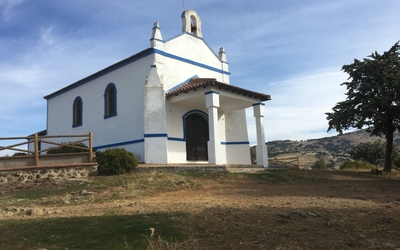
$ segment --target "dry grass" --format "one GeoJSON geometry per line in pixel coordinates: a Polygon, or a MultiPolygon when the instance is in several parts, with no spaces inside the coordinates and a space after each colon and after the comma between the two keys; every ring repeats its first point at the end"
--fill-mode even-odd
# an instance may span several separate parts
{"type": "Polygon", "coordinates": [[[136,173],[122,176],[104,177],[92,177],[88,182],[52,183],[41,185],[5,187],[0,193],[0,249],[85,249],[256,249],[393,249],[400,248],[398,233],[400,229],[400,201],[399,196],[400,176],[398,171],[374,176],[370,171],[341,171],[275,170],[256,174],[208,172],[166,173],[136,173]]]}
{"type": "Polygon", "coordinates": [[[197,240],[190,237],[186,240],[182,242],[174,242],[171,240],[167,240],[158,235],[154,235],[147,238],[148,241],[147,250],[199,250],[203,248],[200,248],[197,240]]]}

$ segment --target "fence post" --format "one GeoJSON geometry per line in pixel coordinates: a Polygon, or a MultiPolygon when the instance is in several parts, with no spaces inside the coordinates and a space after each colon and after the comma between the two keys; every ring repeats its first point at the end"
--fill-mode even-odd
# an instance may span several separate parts
{"type": "Polygon", "coordinates": [[[36,132],[34,135],[34,150],[35,162],[35,166],[39,166],[39,150],[38,135],[36,132]]]}
{"type": "Polygon", "coordinates": [[[92,136],[92,132],[89,132],[89,162],[92,162],[93,157],[93,153],[92,149],[93,145],[92,136]]]}

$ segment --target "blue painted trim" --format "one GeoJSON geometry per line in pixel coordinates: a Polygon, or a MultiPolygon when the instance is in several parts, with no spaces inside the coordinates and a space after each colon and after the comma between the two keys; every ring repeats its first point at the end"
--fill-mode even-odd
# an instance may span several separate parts
{"type": "Polygon", "coordinates": [[[109,144],[98,146],[93,147],[96,149],[101,149],[105,148],[121,146],[125,145],[141,143],[144,142],[144,139],[137,139],[139,140],[134,140],[122,142],[110,144],[109,144]]]}
{"type": "MultiPolygon", "coordinates": [[[[105,68],[86,77],[59,90],[48,95],[44,96],[44,99],[48,100],[83,85],[107,74],[131,63],[137,61],[150,55],[154,53],[157,53],[161,55],[188,63],[201,67],[214,71],[228,75],[232,74],[226,71],[203,64],[190,60],[170,54],[154,48],[149,48],[122,60],[105,68]]],[[[194,35],[189,33],[188,34],[199,39],[204,40],[194,35]]],[[[208,48],[212,51],[212,49],[205,43],[208,48]]],[[[176,36],[178,37],[183,34],[176,36]]],[[[160,42],[165,42],[164,40],[160,42]]]]}
{"type": "Polygon", "coordinates": [[[155,41],[153,40],[157,41],[165,43],[164,42],[164,41],[160,39],[152,38],[151,37],[150,41],[155,41]]]}
{"type": "Polygon", "coordinates": [[[106,119],[112,117],[117,116],[117,89],[114,83],[110,82],[106,87],[104,93],[104,119],[106,119]],[[114,109],[112,113],[108,114],[107,113],[107,107],[109,104],[107,100],[109,90],[113,87],[115,91],[114,92],[114,101],[113,106],[114,104],[114,109]]]}
{"type": "Polygon", "coordinates": [[[180,83],[169,89],[164,92],[167,93],[168,93],[178,88],[194,79],[199,78],[198,75],[195,75],[191,77],[181,83],[180,83]]]}
{"type": "Polygon", "coordinates": [[[113,113],[115,114],[110,115],[106,116],[108,115],[104,115],[104,119],[106,119],[117,116],[117,112],[113,113]]]}
{"type": "Polygon", "coordinates": [[[150,55],[154,54],[154,50],[153,48],[149,48],[122,60],[105,68],[86,77],[61,89],[46,96],[44,96],[44,99],[50,99],[83,85],[93,80],[108,74],[109,73],[127,65],[133,62],[137,61],[150,55]]]}
{"type": "Polygon", "coordinates": [[[252,106],[256,106],[260,105],[265,106],[265,104],[263,103],[254,103],[256,104],[252,104],[252,106]]]}
{"type": "Polygon", "coordinates": [[[214,91],[210,91],[203,93],[206,95],[211,94],[215,94],[219,95],[221,93],[214,91]]]}
{"type": "Polygon", "coordinates": [[[79,96],[77,96],[74,100],[73,105],[73,109],[72,126],[73,128],[77,127],[82,126],[83,122],[83,102],[81,97],[79,96]],[[76,124],[75,123],[74,119],[77,111],[75,108],[76,102],[79,101],[80,101],[80,106],[78,107],[79,111],[80,115],[79,120],[80,122],[76,124]]]}
{"type": "MultiPolygon", "coordinates": [[[[206,43],[208,42],[205,42],[203,38],[196,36],[188,32],[183,32],[183,33],[174,37],[173,37],[170,39],[166,41],[163,41],[166,43],[179,37],[185,35],[189,35],[193,37],[203,41],[204,43],[208,48],[215,56],[220,62],[224,63],[229,64],[229,63],[221,61],[218,54],[214,52],[212,48],[206,43]]],[[[230,72],[229,74],[231,74],[230,72]]]]}
{"type": "Polygon", "coordinates": [[[161,133],[157,134],[144,134],[145,139],[146,138],[157,137],[167,137],[167,134],[165,133],[161,133]]]}
{"type": "Polygon", "coordinates": [[[200,63],[181,57],[156,49],[154,49],[154,52],[157,54],[163,55],[163,56],[180,61],[194,65],[200,67],[210,70],[227,75],[230,75],[231,73],[217,68],[213,67],[200,63]]]}
{"type": "Polygon", "coordinates": [[[172,137],[168,137],[168,140],[172,141],[176,141],[185,142],[186,141],[185,138],[180,138],[172,137]]]}
{"type": "Polygon", "coordinates": [[[237,142],[221,142],[222,145],[249,145],[249,141],[239,141],[237,142]]]}

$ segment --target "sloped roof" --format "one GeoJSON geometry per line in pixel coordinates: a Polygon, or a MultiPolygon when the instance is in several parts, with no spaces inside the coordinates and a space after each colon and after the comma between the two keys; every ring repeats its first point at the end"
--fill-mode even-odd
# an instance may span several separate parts
{"type": "Polygon", "coordinates": [[[214,78],[196,78],[183,85],[167,93],[166,92],[166,97],[176,96],[183,93],[187,93],[190,91],[208,87],[210,86],[213,87],[241,95],[246,96],[257,99],[261,101],[266,101],[271,100],[270,95],[252,91],[225,83],[219,82],[214,78]]]}
{"type": "Polygon", "coordinates": [[[111,65],[86,77],[65,87],[54,92],[46,96],[44,96],[44,99],[49,99],[65,92],[75,88],[98,77],[99,77],[108,73],[123,66],[147,56],[154,52],[154,48],[148,48],[146,49],[141,51],[131,56],[111,65]]]}

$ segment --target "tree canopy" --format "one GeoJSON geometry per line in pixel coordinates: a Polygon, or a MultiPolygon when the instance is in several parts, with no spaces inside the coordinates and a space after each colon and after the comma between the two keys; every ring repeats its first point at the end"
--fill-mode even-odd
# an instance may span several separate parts
{"type": "MultiPolygon", "coordinates": [[[[385,142],[381,141],[382,140],[378,140],[373,142],[368,142],[362,143],[356,146],[353,146],[348,152],[348,153],[352,159],[357,160],[365,161],[373,165],[378,166],[382,163],[385,158],[385,142]]],[[[398,146],[394,145],[392,153],[392,159],[393,159],[398,156],[398,146]]]]}
{"type": "Polygon", "coordinates": [[[326,113],[329,127],[328,130],[334,129],[341,134],[346,130],[350,128],[354,128],[361,129],[367,127],[371,135],[386,137],[385,162],[384,171],[388,172],[391,171],[393,142],[393,135],[396,130],[400,130],[400,46],[398,41],[387,51],[382,54],[375,52],[361,61],[355,58],[353,64],[344,65],[341,69],[349,75],[348,81],[341,84],[347,86],[346,100],[339,102],[332,108],[332,112],[326,113]]]}

